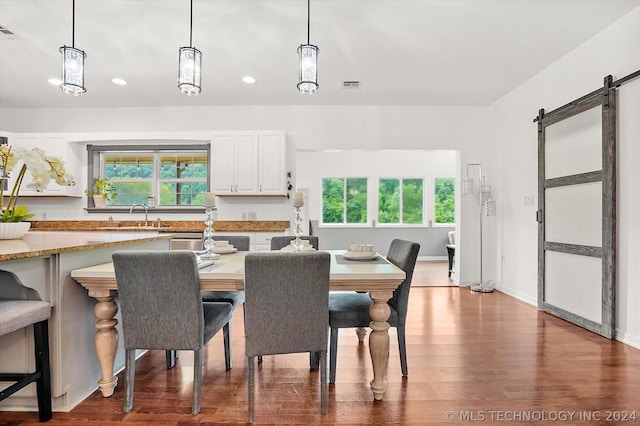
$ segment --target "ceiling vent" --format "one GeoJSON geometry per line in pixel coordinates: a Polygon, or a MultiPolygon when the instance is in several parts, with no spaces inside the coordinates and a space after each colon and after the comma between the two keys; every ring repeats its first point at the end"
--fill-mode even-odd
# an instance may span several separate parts
{"type": "Polygon", "coordinates": [[[343,87],[346,88],[359,88],[361,82],[354,80],[351,81],[344,81],[343,83],[343,87]]]}

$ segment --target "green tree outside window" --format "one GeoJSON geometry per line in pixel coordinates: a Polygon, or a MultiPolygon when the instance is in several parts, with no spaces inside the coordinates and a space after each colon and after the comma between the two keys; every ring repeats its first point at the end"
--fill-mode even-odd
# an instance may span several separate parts
{"type": "Polygon", "coordinates": [[[424,208],[423,185],[423,179],[379,179],[378,206],[378,223],[395,224],[420,224],[424,223],[424,208]]]}
{"type": "Polygon", "coordinates": [[[322,178],[322,222],[328,224],[351,223],[366,223],[368,219],[368,203],[367,178],[322,178]]]}
{"type": "Polygon", "coordinates": [[[455,223],[455,178],[436,178],[434,187],[435,195],[435,201],[434,205],[435,209],[435,223],[440,224],[450,224],[455,223]]]}

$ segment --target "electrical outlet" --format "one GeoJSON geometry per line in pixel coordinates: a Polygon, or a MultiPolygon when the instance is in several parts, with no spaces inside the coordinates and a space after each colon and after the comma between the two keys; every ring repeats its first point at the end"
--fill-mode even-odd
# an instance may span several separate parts
{"type": "Polygon", "coordinates": [[[255,212],[248,212],[248,220],[250,220],[255,221],[257,217],[257,213],[255,212]]]}
{"type": "Polygon", "coordinates": [[[524,206],[533,206],[534,204],[534,196],[532,195],[527,195],[525,196],[524,197],[524,206]]]}
{"type": "Polygon", "coordinates": [[[248,213],[244,212],[242,214],[242,219],[243,221],[247,221],[247,214],[248,213]]]}

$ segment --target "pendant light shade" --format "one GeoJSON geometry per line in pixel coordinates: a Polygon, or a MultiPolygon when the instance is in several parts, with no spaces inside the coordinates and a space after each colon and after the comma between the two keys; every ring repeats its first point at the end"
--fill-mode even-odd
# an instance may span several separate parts
{"type": "Polygon", "coordinates": [[[317,80],[317,70],[319,48],[316,46],[309,43],[310,25],[310,0],[308,0],[307,43],[300,45],[298,49],[299,61],[299,77],[297,87],[301,93],[312,94],[316,92],[319,86],[317,80]]]}
{"type": "Polygon", "coordinates": [[[297,86],[300,92],[307,94],[313,94],[318,89],[317,76],[317,63],[319,50],[317,46],[309,44],[303,44],[298,48],[299,62],[299,82],[297,86]]]}
{"type": "Polygon", "coordinates": [[[182,93],[189,95],[198,95],[201,91],[201,68],[202,54],[198,49],[191,47],[181,47],[179,50],[179,67],[178,86],[182,93]]]}
{"type": "Polygon", "coordinates": [[[59,49],[62,54],[62,82],[60,86],[64,93],[78,96],[86,92],[84,85],[84,61],[87,54],[83,51],[75,48],[74,44],[75,38],[75,0],[72,1],[72,47],[64,45],[59,49]]]}
{"type": "Polygon", "coordinates": [[[63,46],[59,49],[62,54],[62,81],[61,88],[64,93],[78,96],[86,92],[86,88],[84,86],[84,59],[87,57],[84,51],[67,46],[63,46]]]}
{"type": "Polygon", "coordinates": [[[201,91],[201,75],[202,53],[192,45],[193,7],[193,0],[190,1],[190,42],[189,47],[180,47],[179,53],[178,87],[183,94],[190,95],[198,95],[201,91]]]}

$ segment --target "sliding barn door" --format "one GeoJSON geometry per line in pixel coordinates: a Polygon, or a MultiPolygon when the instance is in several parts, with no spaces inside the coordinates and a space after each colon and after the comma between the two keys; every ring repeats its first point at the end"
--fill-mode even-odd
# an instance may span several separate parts
{"type": "Polygon", "coordinates": [[[611,77],[607,77],[603,88],[547,114],[541,109],[538,116],[538,188],[539,204],[538,217],[539,227],[538,250],[538,305],[541,309],[609,338],[613,338],[615,311],[615,198],[616,90],[611,85],[611,77]]]}

